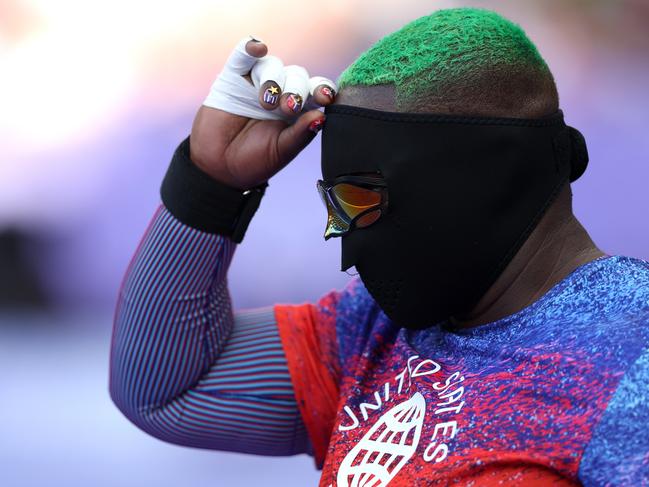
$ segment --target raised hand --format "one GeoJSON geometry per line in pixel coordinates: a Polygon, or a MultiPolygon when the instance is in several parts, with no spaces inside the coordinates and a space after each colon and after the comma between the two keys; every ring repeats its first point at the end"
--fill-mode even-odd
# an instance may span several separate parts
{"type": "Polygon", "coordinates": [[[268,50],[266,44],[247,37],[241,41],[230,56],[223,70],[213,85],[209,95],[195,117],[190,140],[190,157],[195,164],[216,180],[235,188],[247,189],[266,181],[291,161],[313,138],[322,125],[325,116],[320,111],[309,107],[326,106],[334,101],[336,87],[332,81],[319,76],[310,78],[305,68],[298,66],[284,66],[279,58],[267,55],[268,50]]]}

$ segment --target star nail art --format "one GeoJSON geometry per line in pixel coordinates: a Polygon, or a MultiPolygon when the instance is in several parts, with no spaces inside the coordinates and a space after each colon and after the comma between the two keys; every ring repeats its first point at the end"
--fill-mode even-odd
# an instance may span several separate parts
{"type": "Polygon", "coordinates": [[[264,91],[263,96],[263,101],[269,104],[274,105],[277,103],[279,96],[279,89],[275,86],[270,86],[264,91]]]}

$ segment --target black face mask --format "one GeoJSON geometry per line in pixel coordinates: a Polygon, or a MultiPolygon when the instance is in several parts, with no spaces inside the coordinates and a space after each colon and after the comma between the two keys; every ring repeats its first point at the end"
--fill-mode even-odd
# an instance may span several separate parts
{"type": "Polygon", "coordinates": [[[584,172],[588,159],[584,139],[578,131],[564,124],[562,112],[540,119],[478,118],[427,114],[391,113],[334,104],[326,109],[327,119],[322,142],[322,172],[326,182],[343,175],[380,172],[387,184],[388,207],[380,219],[368,227],[356,229],[342,237],[342,271],[355,266],[366,288],[391,320],[406,328],[425,328],[456,314],[470,310],[494,282],[532,231],[563,185],[578,178],[584,172]]]}

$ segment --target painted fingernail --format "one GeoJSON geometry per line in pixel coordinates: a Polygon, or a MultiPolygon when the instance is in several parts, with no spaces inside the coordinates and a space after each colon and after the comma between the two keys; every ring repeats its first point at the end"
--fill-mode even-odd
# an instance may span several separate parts
{"type": "Polygon", "coordinates": [[[333,101],[335,94],[334,90],[329,87],[325,85],[324,87],[323,85],[320,91],[322,91],[320,92],[329,98],[329,99],[333,101]]]}
{"type": "Polygon", "coordinates": [[[265,103],[272,105],[277,105],[279,98],[279,90],[278,86],[274,84],[269,84],[271,85],[267,86],[263,93],[262,98],[265,103]]]}
{"type": "Polygon", "coordinates": [[[287,101],[287,105],[289,109],[296,113],[300,111],[302,107],[303,100],[301,96],[297,94],[290,94],[288,97],[287,101]]]}
{"type": "Polygon", "coordinates": [[[322,128],[324,124],[324,119],[320,118],[313,121],[312,121],[308,127],[309,130],[315,133],[318,133],[322,128]]]}

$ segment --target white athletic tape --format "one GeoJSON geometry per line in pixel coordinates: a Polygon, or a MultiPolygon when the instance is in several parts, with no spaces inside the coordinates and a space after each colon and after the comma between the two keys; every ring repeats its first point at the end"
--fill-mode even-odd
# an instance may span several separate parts
{"type": "Polygon", "coordinates": [[[245,51],[245,45],[252,38],[248,37],[239,42],[212,86],[210,91],[203,104],[208,107],[220,109],[229,113],[259,120],[291,120],[289,116],[285,115],[277,108],[271,111],[263,109],[259,104],[258,89],[241,75],[248,73],[259,59],[249,55],[245,51]]]}
{"type": "Polygon", "coordinates": [[[316,88],[321,85],[326,85],[330,87],[333,91],[337,93],[337,87],[335,83],[331,80],[327,78],[320,76],[314,76],[309,79],[309,91],[312,96],[316,88]]]}
{"type": "Polygon", "coordinates": [[[309,94],[309,84],[308,86],[309,75],[307,71],[304,67],[295,65],[290,65],[285,67],[286,80],[283,87],[283,93],[292,93],[300,95],[305,101],[309,94]]]}
{"type": "Polygon", "coordinates": [[[246,52],[245,46],[253,37],[246,37],[239,42],[229,57],[223,69],[214,82],[208,95],[203,103],[204,106],[220,109],[229,113],[259,120],[280,120],[291,121],[293,117],[286,115],[278,108],[271,110],[266,110],[259,105],[259,88],[266,81],[273,80],[278,84],[284,93],[293,93],[299,95],[302,99],[302,108],[309,109],[316,106],[309,97],[319,85],[326,84],[336,91],[336,84],[327,78],[319,76],[310,78],[306,69],[300,66],[294,65],[284,67],[282,61],[274,56],[265,56],[257,59],[246,52]],[[241,75],[250,73],[252,84],[241,75]]]}
{"type": "Polygon", "coordinates": [[[285,72],[283,62],[275,56],[268,55],[259,59],[252,69],[251,76],[253,83],[256,88],[260,88],[264,83],[271,80],[277,83],[280,88],[284,87],[285,79],[285,72]]]}
{"type": "Polygon", "coordinates": [[[240,40],[226,62],[226,65],[235,73],[242,75],[249,73],[252,68],[259,59],[247,53],[246,48],[247,43],[253,39],[250,36],[240,40]]]}

